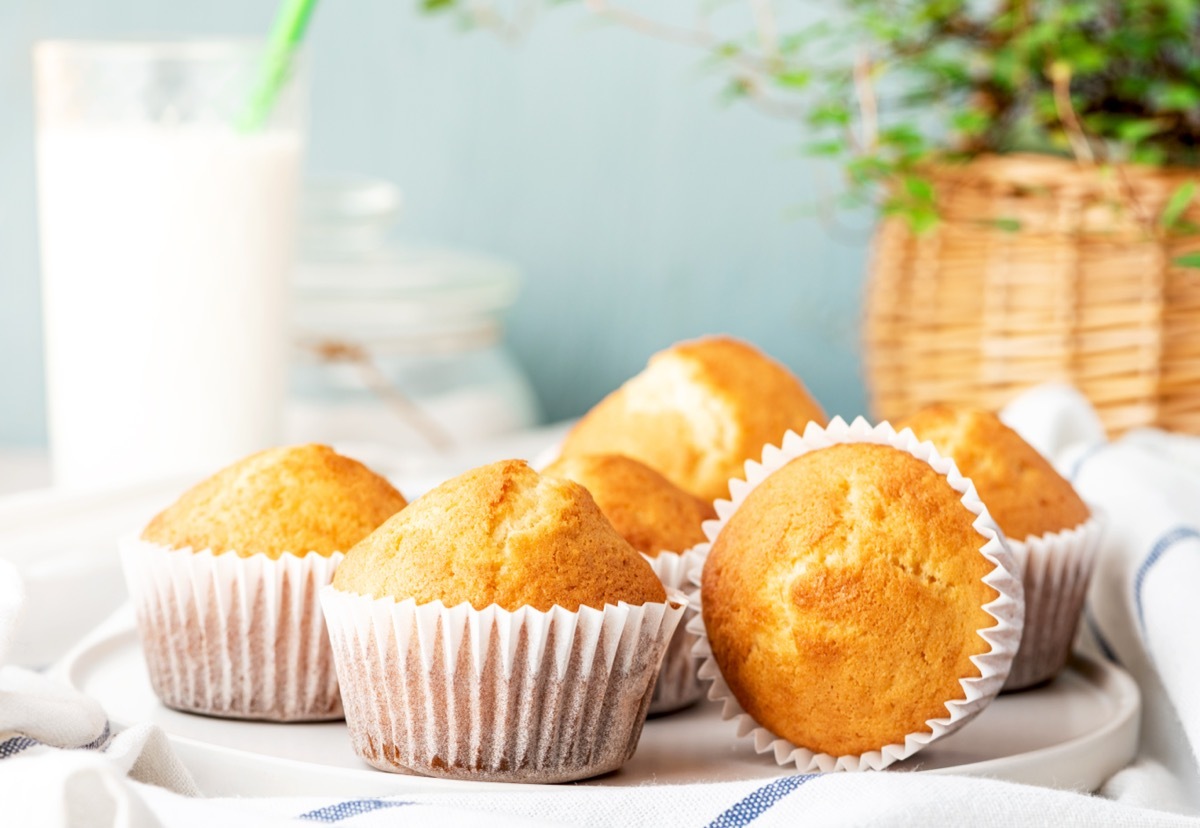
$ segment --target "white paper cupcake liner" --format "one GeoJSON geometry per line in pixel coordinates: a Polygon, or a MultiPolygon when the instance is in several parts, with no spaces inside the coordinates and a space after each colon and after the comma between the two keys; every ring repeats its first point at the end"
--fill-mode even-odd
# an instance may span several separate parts
{"type": "Polygon", "coordinates": [[[557,782],[586,778],[616,769],[634,754],[663,654],[688,602],[682,593],[669,591],[667,603],[605,605],[603,611],[585,606],[575,613],[556,606],[546,613],[526,606],[511,613],[496,606],[477,611],[465,603],[457,606],[371,598],[330,587],[320,591],[354,748],[361,758],[381,770],[490,781],[557,782]]]}
{"type": "MultiPolygon", "coordinates": [[[[802,437],[790,431],[784,436],[781,447],[765,446],[761,463],[746,461],[746,480],[730,480],[731,499],[715,501],[718,518],[703,524],[709,542],[697,547],[699,561],[689,573],[691,581],[699,587],[703,563],[720,531],[756,486],[791,460],[811,451],[841,443],[870,443],[891,446],[924,461],[961,493],[963,506],[977,516],[973,524],[981,537],[981,552],[995,567],[982,581],[997,591],[999,597],[982,607],[997,623],[977,632],[989,644],[989,651],[970,658],[982,675],[960,679],[962,698],[946,700],[947,716],[925,721],[929,730],[908,734],[902,741],[860,754],[836,756],[797,746],[760,725],[740,706],[716,664],[701,615],[687,625],[698,638],[694,653],[704,659],[699,671],[700,679],[710,681],[709,699],[723,701],[723,718],[736,721],[737,736],[751,738],[758,753],[771,752],[779,766],[793,765],[802,772],[878,770],[913,755],[929,744],[957,730],[981,712],[996,697],[1007,677],[1021,640],[1024,604],[1019,570],[1011,552],[969,480],[960,474],[951,459],[940,456],[930,443],[920,444],[908,428],[899,434],[886,422],[873,427],[861,417],[849,425],[837,416],[824,429],[810,422],[802,437]]],[[[702,589],[693,596],[699,611],[703,603],[702,589]]]]}
{"type": "Polygon", "coordinates": [[[1072,529],[1029,538],[1022,542],[1008,540],[1022,575],[1025,599],[1025,619],[1022,640],[1003,691],[1024,689],[1051,679],[1062,670],[1069,658],[1092,573],[1095,567],[1104,528],[1103,517],[1094,512],[1087,521],[1072,529]]]}
{"type": "MultiPolygon", "coordinates": [[[[649,709],[649,715],[657,715],[678,711],[695,703],[703,696],[704,686],[697,677],[699,663],[693,652],[696,636],[685,628],[696,612],[693,602],[689,602],[682,620],[676,628],[668,644],[654,689],[649,709]]],[[[699,559],[696,553],[690,550],[684,553],[660,552],[656,557],[644,556],[666,589],[687,592],[690,588],[688,577],[691,569],[699,559]]]]}
{"type": "Polygon", "coordinates": [[[149,675],[156,694],[168,707],[216,716],[277,721],[308,721],[341,719],[342,710],[333,662],[319,602],[319,590],[329,582],[343,554],[325,556],[312,552],[302,557],[286,553],[275,560],[262,553],[242,558],[233,552],[190,551],[129,538],[121,542],[122,566],[135,610],[149,675]]]}

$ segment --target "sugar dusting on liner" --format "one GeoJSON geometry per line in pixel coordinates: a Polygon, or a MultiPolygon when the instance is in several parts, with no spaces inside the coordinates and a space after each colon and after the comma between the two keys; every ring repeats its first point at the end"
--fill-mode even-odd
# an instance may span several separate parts
{"type": "MultiPolygon", "coordinates": [[[[704,689],[697,672],[699,663],[693,653],[696,636],[685,628],[687,623],[697,614],[694,603],[690,602],[668,645],[653,693],[649,710],[650,715],[670,713],[688,707],[702,698],[704,689]]],[[[679,553],[664,551],[653,557],[644,555],[666,589],[684,591],[689,588],[688,579],[689,572],[698,559],[694,552],[679,553]]]]}
{"type": "Polygon", "coordinates": [[[360,757],[381,770],[490,781],[559,782],[591,777],[616,769],[634,753],[648,710],[653,685],[669,640],[684,613],[689,600],[679,591],[669,591],[666,603],[606,605],[602,610],[584,606],[574,613],[558,606],[543,612],[526,606],[511,612],[494,605],[478,611],[465,603],[449,608],[439,601],[419,605],[412,599],[372,598],[329,586],[320,595],[330,633],[353,747],[360,757]]]}
{"type": "MultiPolygon", "coordinates": [[[[723,719],[736,721],[737,737],[752,737],[756,753],[772,752],[779,766],[793,764],[802,772],[878,770],[912,755],[934,741],[955,731],[984,709],[999,692],[1006,679],[1021,640],[1024,607],[1023,592],[1017,564],[1005,540],[978,497],[970,480],[962,476],[951,459],[940,456],[930,443],[919,443],[909,428],[897,434],[887,421],[874,427],[861,417],[849,425],[837,416],[824,429],[811,422],[802,436],[790,431],[784,436],[781,447],[765,446],[761,463],[746,461],[746,480],[730,480],[731,499],[715,501],[718,518],[703,524],[709,541],[694,547],[698,560],[688,575],[694,584],[700,586],[703,563],[720,531],[755,487],[786,463],[810,451],[842,443],[869,443],[891,446],[924,461],[961,493],[963,506],[977,516],[973,526],[985,541],[980,551],[995,567],[982,581],[997,591],[999,597],[982,607],[997,621],[995,625],[977,632],[989,645],[990,651],[970,658],[982,675],[960,680],[964,698],[945,701],[949,716],[925,721],[930,730],[908,734],[903,741],[857,755],[834,756],[797,746],[758,724],[737,702],[714,659],[701,615],[687,625],[698,638],[694,653],[703,659],[698,676],[712,683],[707,697],[723,703],[723,719]]],[[[703,598],[701,589],[693,595],[699,612],[703,598]]]]}
{"type": "Polygon", "coordinates": [[[329,583],[343,555],[339,552],[326,556],[311,551],[303,557],[286,553],[275,560],[262,553],[241,557],[232,551],[214,555],[211,550],[176,549],[130,537],[119,542],[122,566],[135,609],[149,675],[156,694],[169,707],[223,717],[276,721],[317,721],[343,718],[332,655],[319,603],[319,590],[329,583]]]}
{"type": "Polygon", "coordinates": [[[1034,686],[1057,675],[1069,659],[1078,623],[1096,562],[1105,524],[1104,517],[1093,509],[1092,517],[1075,528],[1028,538],[1023,542],[1008,540],[1022,575],[1025,599],[1025,620],[1022,641],[1003,689],[1007,692],[1034,686]]]}

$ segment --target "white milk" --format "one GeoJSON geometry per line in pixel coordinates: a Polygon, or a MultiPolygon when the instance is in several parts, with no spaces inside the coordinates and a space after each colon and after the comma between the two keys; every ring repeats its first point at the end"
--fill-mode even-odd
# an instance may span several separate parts
{"type": "Polygon", "coordinates": [[[106,483],[190,470],[208,470],[278,441],[285,376],[287,285],[292,259],[301,148],[299,133],[274,131],[247,137],[214,127],[73,127],[42,128],[38,135],[39,200],[50,435],[56,483],[72,485],[106,483]]]}

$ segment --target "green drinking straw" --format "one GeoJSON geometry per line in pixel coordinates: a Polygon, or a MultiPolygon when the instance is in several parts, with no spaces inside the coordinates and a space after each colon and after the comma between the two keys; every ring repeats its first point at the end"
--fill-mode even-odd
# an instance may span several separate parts
{"type": "Polygon", "coordinates": [[[284,0],[274,22],[251,96],[237,121],[238,131],[245,133],[257,131],[266,121],[289,71],[294,53],[302,39],[317,0],[284,0]]]}

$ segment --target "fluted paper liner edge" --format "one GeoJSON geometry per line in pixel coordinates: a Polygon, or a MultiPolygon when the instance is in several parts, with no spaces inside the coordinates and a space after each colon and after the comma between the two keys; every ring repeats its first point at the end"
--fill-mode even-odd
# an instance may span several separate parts
{"type": "Polygon", "coordinates": [[[1069,658],[1092,574],[1095,568],[1105,525],[1104,516],[1093,508],[1092,515],[1078,527],[1009,543],[1022,575],[1025,599],[1025,620],[1022,641],[1004,688],[1005,692],[1023,689],[1051,679],[1063,669],[1069,658]]]}
{"type": "MultiPolygon", "coordinates": [[[[699,661],[693,653],[696,636],[687,630],[687,624],[696,614],[694,602],[690,603],[669,642],[654,690],[649,710],[650,715],[659,715],[682,710],[702,698],[705,689],[698,676],[699,661]]],[[[666,589],[687,592],[689,588],[688,574],[697,560],[696,554],[690,550],[682,553],[664,551],[653,557],[644,556],[666,589]]]]}
{"type": "Polygon", "coordinates": [[[169,707],[216,716],[273,721],[313,721],[341,719],[342,711],[332,656],[319,603],[319,590],[330,582],[343,553],[282,554],[277,560],[261,553],[242,557],[231,551],[219,553],[158,545],[132,536],[118,542],[123,571],[135,611],[149,676],[157,696],[169,707]]]}
{"type": "Polygon", "coordinates": [[[319,595],[329,630],[353,748],[365,761],[383,770],[489,781],[556,782],[591,777],[620,767],[636,749],[663,654],[689,601],[683,593],[669,590],[666,603],[606,605],[602,610],[584,606],[574,613],[558,606],[543,612],[527,606],[511,612],[494,605],[478,611],[465,603],[447,608],[440,600],[425,604],[359,595],[328,586],[319,595]]]}
{"type": "MultiPolygon", "coordinates": [[[[950,486],[962,494],[961,503],[977,517],[973,524],[985,542],[980,551],[995,567],[982,581],[997,591],[998,597],[982,607],[997,623],[977,633],[989,644],[989,651],[971,658],[982,675],[959,680],[964,697],[945,701],[948,716],[925,721],[930,730],[907,734],[904,741],[860,754],[837,756],[815,752],[791,743],[758,724],[738,703],[714,659],[701,614],[687,625],[698,638],[694,653],[703,659],[698,675],[711,683],[708,698],[723,703],[722,718],[735,721],[737,738],[752,738],[757,753],[771,752],[779,766],[793,765],[802,772],[879,770],[915,754],[929,744],[959,729],[983,710],[1002,689],[1019,646],[1023,624],[1024,602],[1020,570],[1003,536],[981,502],[971,481],[960,474],[951,458],[942,457],[930,442],[920,443],[909,428],[897,433],[887,421],[874,427],[860,416],[849,425],[837,416],[824,428],[810,422],[802,436],[789,430],[779,446],[766,445],[761,462],[749,461],[745,464],[746,478],[730,480],[730,499],[714,502],[718,517],[703,524],[708,541],[693,548],[698,557],[689,578],[699,588],[703,564],[717,535],[755,487],[786,463],[810,451],[842,443],[873,443],[897,448],[929,464],[939,474],[945,476],[950,486]]],[[[698,613],[703,607],[702,589],[693,594],[698,613]]]]}

